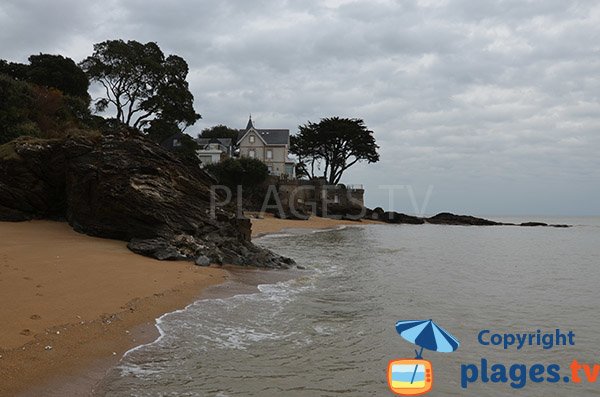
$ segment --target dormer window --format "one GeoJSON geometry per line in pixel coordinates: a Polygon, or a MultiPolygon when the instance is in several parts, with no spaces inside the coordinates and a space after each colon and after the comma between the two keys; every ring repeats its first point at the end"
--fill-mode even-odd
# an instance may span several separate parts
{"type": "Polygon", "coordinates": [[[255,143],[255,137],[254,135],[250,135],[249,138],[249,142],[251,143],[255,143]]]}

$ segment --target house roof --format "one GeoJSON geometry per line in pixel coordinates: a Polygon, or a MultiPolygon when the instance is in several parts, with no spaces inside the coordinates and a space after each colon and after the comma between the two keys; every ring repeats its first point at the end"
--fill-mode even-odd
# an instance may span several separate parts
{"type": "MultiPolygon", "coordinates": [[[[288,129],[257,129],[251,126],[251,130],[255,131],[266,144],[271,145],[285,145],[289,144],[289,136],[290,134],[288,129]]],[[[237,142],[239,143],[243,138],[249,131],[249,129],[244,129],[239,131],[237,142]]]]}
{"type": "Polygon", "coordinates": [[[258,129],[254,127],[252,120],[250,115],[247,125],[245,129],[239,130],[237,141],[238,144],[250,130],[254,130],[267,145],[285,145],[289,144],[289,129],[258,129]]]}
{"type": "Polygon", "coordinates": [[[284,145],[288,144],[289,140],[289,129],[254,129],[263,139],[267,144],[274,145],[284,145]]]}
{"type": "Polygon", "coordinates": [[[231,138],[197,138],[196,141],[200,146],[205,146],[212,143],[217,143],[222,145],[223,146],[227,147],[231,145],[231,138]]]}

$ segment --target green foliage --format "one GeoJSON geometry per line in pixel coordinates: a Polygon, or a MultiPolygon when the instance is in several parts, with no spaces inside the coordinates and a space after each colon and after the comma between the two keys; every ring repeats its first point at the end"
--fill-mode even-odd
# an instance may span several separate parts
{"type": "Polygon", "coordinates": [[[322,176],[326,178],[329,184],[338,184],[345,170],[361,160],[373,163],[379,160],[378,148],[372,131],[367,129],[363,120],[333,117],[323,119],[318,123],[309,122],[303,126],[299,126],[299,133],[290,139],[290,152],[299,157],[299,165],[296,175],[314,178],[319,176],[315,173],[321,170],[321,165],[324,165],[322,176]]]}
{"type": "Polygon", "coordinates": [[[145,131],[150,139],[159,144],[171,136],[180,132],[179,127],[175,124],[171,122],[160,119],[156,119],[149,122],[149,127],[145,131]]]}
{"type": "Polygon", "coordinates": [[[105,96],[96,102],[96,111],[103,111],[111,106],[116,109],[116,118],[126,124],[139,129],[149,126],[151,119],[160,119],[177,126],[182,130],[196,122],[201,116],[193,109],[193,98],[186,80],[189,65],[180,57],[171,54],[166,58],[156,43],[151,42],[144,44],[135,41],[109,40],[94,45],[94,53],[79,64],[91,80],[100,84],[105,88],[105,96]]]}
{"type": "Polygon", "coordinates": [[[5,75],[0,74],[0,144],[6,143],[19,136],[24,135],[30,135],[35,136],[39,135],[39,130],[32,119],[32,111],[35,101],[35,95],[30,85],[24,82],[15,80],[5,75]]]}
{"type": "Polygon", "coordinates": [[[203,129],[198,137],[201,138],[231,138],[234,143],[238,143],[234,141],[236,141],[238,136],[238,130],[230,128],[224,125],[217,125],[212,127],[203,129]]]}
{"type": "Polygon", "coordinates": [[[180,138],[181,146],[174,151],[177,157],[185,163],[189,165],[197,167],[200,165],[200,161],[197,155],[197,151],[199,148],[197,142],[190,136],[182,132],[180,138]]]}
{"type": "Polygon", "coordinates": [[[236,159],[230,158],[218,163],[207,165],[206,170],[216,177],[219,184],[229,187],[235,195],[238,186],[242,186],[243,192],[250,192],[254,190],[265,181],[268,175],[268,168],[264,163],[257,159],[247,158],[242,158],[236,159]]]}
{"type": "Polygon", "coordinates": [[[44,87],[59,89],[63,94],[82,99],[89,103],[90,98],[88,93],[89,81],[86,75],[81,68],[79,68],[73,60],[59,55],[40,54],[38,55],[31,55],[29,58],[30,64],[27,71],[27,81],[44,87]]]}
{"type": "Polygon", "coordinates": [[[27,81],[28,79],[27,73],[28,65],[17,63],[8,62],[5,60],[0,60],[0,74],[4,74],[16,80],[23,81],[27,81]]]}
{"type": "Polygon", "coordinates": [[[69,130],[80,127],[80,116],[85,113],[85,105],[73,97],[63,95],[61,91],[55,88],[47,88],[14,79],[6,75],[0,75],[0,144],[7,142],[20,136],[36,136],[46,138],[58,137],[67,134],[69,130]],[[73,112],[73,103],[77,103],[81,108],[81,115],[73,112]]]}
{"type": "Polygon", "coordinates": [[[182,145],[172,150],[179,159],[190,165],[199,166],[200,162],[197,155],[197,151],[199,148],[198,143],[190,136],[184,133],[180,132],[179,127],[174,123],[161,119],[155,119],[150,122],[150,126],[146,130],[148,138],[159,144],[165,141],[166,139],[176,135],[182,145]]]}
{"type": "MultiPolygon", "coordinates": [[[[86,75],[70,58],[66,58],[59,55],[40,54],[29,56],[30,65],[11,63],[0,59],[0,74],[13,81],[12,86],[17,88],[17,82],[24,84],[20,86],[20,92],[28,92],[29,100],[25,103],[12,96],[5,99],[4,106],[9,106],[14,109],[20,108],[20,114],[26,114],[30,122],[25,125],[17,126],[13,123],[8,124],[13,136],[28,135],[36,135],[34,124],[41,122],[46,126],[37,126],[38,129],[47,130],[52,127],[48,124],[59,124],[68,119],[72,121],[76,120],[81,124],[87,124],[91,117],[89,109],[90,98],[87,92],[89,82],[86,75]],[[50,118],[48,106],[55,107],[50,118]],[[32,106],[41,106],[45,109],[36,109],[32,106]],[[50,123],[51,118],[55,119],[56,123],[50,123]]],[[[6,79],[3,88],[8,90],[6,79]]]]}

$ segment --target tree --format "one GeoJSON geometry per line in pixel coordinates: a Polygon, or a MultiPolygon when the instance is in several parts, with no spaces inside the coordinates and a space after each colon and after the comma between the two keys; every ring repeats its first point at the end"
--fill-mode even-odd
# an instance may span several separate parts
{"type": "Polygon", "coordinates": [[[186,163],[197,167],[200,165],[200,161],[197,155],[197,150],[200,148],[198,144],[192,137],[185,133],[181,132],[177,125],[168,121],[161,119],[155,119],[150,121],[149,126],[145,131],[146,131],[148,138],[159,144],[160,144],[172,136],[177,134],[178,139],[180,140],[181,146],[172,149],[172,150],[178,158],[186,163]]]}
{"type": "Polygon", "coordinates": [[[88,93],[89,81],[83,70],[71,59],[59,55],[41,54],[37,55],[32,55],[28,58],[30,63],[29,65],[0,60],[0,73],[4,73],[16,80],[24,81],[48,88],[54,88],[60,90],[63,94],[84,99],[89,103],[89,95],[88,93]]]}
{"type": "Polygon", "coordinates": [[[203,129],[198,136],[200,138],[230,138],[236,143],[239,131],[220,124],[212,127],[203,129]]]}
{"type": "Polygon", "coordinates": [[[45,87],[59,89],[63,94],[84,99],[89,103],[90,98],[88,93],[89,83],[88,78],[84,72],[72,59],[64,57],[60,55],[41,54],[37,55],[31,55],[29,58],[30,64],[27,71],[27,80],[32,83],[45,87]]]}
{"type": "Polygon", "coordinates": [[[8,62],[2,59],[0,62],[0,74],[4,74],[16,80],[23,81],[28,81],[27,77],[28,65],[22,64],[20,63],[8,62]]]}
{"type": "Polygon", "coordinates": [[[31,114],[36,99],[31,86],[25,82],[16,80],[4,74],[0,74],[0,145],[12,140],[22,135],[28,135],[37,136],[40,132],[38,126],[32,119],[31,114]]]}
{"type": "Polygon", "coordinates": [[[338,184],[344,172],[355,163],[362,161],[373,163],[379,160],[378,148],[372,131],[365,126],[363,120],[334,117],[330,118],[324,118],[318,123],[309,122],[299,127],[299,132],[296,136],[292,136],[290,142],[290,152],[298,157],[300,175],[306,175],[311,178],[315,178],[323,165],[323,172],[322,176],[326,178],[329,184],[338,184]]]}
{"type": "Polygon", "coordinates": [[[257,159],[243,157],[238,159],[230,158],[218,163],[207,165],[206,170],[216,177],[219,183],[228,187],[232,190],[234,195],[237,190],[237,186],[242,186],[244,191],[251,191],[255,189],[265,181],[268,175],[268,168],[264,163],[257,159]]]}
{"type": "Polygon", "coordinates": [[[64,94],[56,88],[48,88],[15,79],[0,73],[0,145],[19,136],[27,135],[48,138],[62,136],[70,131],[81,127],[81,121],[78,114],[74,112],[70,104],[71,97],[64,94]]]}
{"type": "Polygon", "coordinates": [[[83,70],[77,66],[73,60],[59,55],[41,54],[29,56],[30,65],[10,62],[0,59],[0,72],[5,74],[15,80],[30,83],[42,89],[37,92],[45,92],[51,97],[56,97],[56,90],[60,91],[61,100],[69,113],[84,124],[88,124],[91,119],[89,107],[90,97],[88,93],[89,81],[83,70]]]}
{"type": "Polygon", "coordinates": [[[176,125],[182,130],[202,117],[193,109],[193,98],[187,82],[188,66],[184,59],[175,55],[165,56],[156,43],[152,42],[142,44],[136,41],[109,40],[94,45],[94,53],[79,64],[91,80],[98,83],[104,88],[104,96],[96,102],[96,110],[102,112],[111,106],[116,109],[116,118],[125,124],[141,129],[154,119],[161,119],[176,125]]]}

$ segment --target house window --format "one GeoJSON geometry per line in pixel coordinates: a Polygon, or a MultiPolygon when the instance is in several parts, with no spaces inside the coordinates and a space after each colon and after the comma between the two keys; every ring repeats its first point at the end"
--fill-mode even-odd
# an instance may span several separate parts
{"type": "Polygon", "coordinates": [[[174,140],[173,138],[173,147],[179,147],[181,146],[181,142],[180,140],[175,138],[174,140]]]}
{"type": "Polygon", "coordinates": [[[248,156],[251,158],[255,158],[256,155],[255,150],[249,150],[248,152],[248,156]]]}
{"type": "Polygon", "coordinates": [[[268,167],[268,171],[270,175],[273,171],[273,167],[269,165],[268,167]]]}
{"type": "Polygon", "coordinates": [[[273,153],[271,149],[268,149],[266,152],[266,158],[268,159],[272,159],[273,157],[273,153]]]}
{"type": "Polygon", "coordinates": [[[255,137],[254,135],[250,135],[249,137],[249,141],[250,143],[254,143],[255,141],[255,137]]]}

